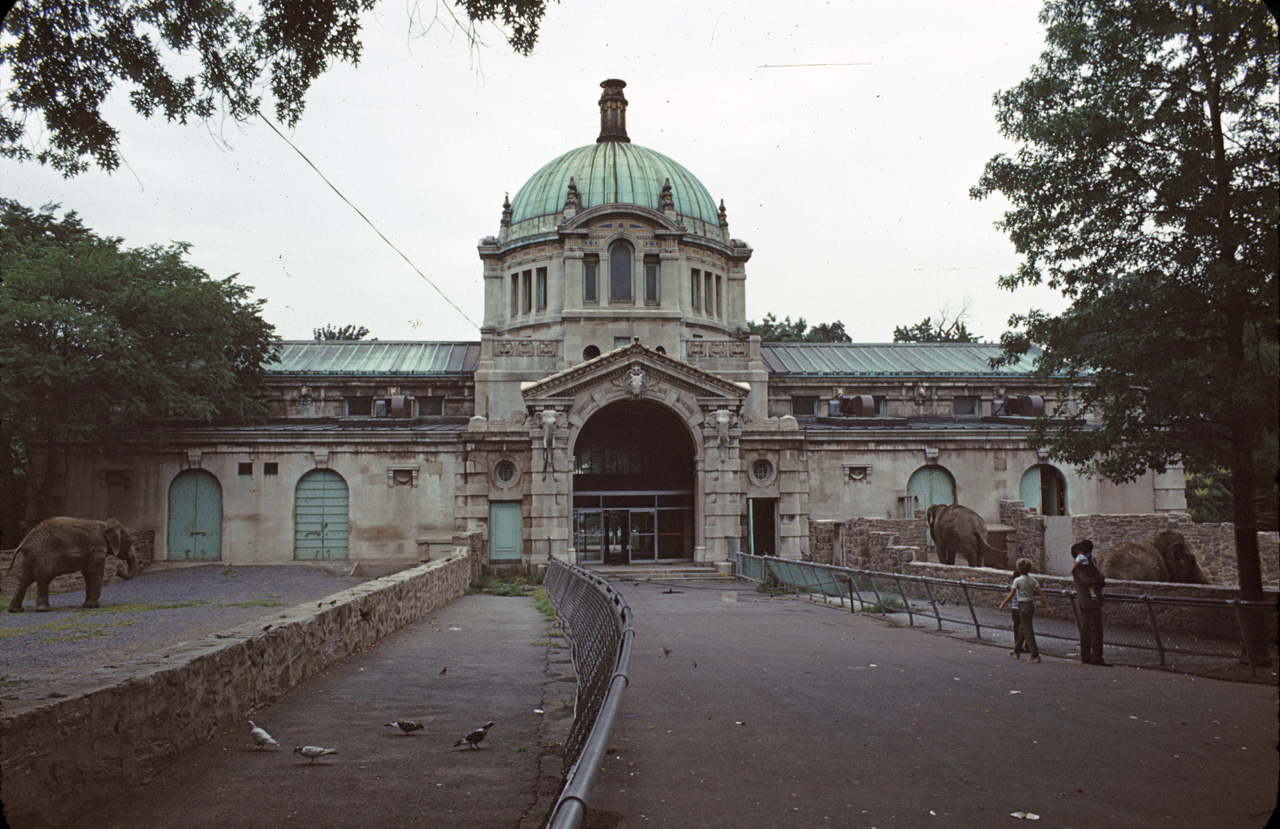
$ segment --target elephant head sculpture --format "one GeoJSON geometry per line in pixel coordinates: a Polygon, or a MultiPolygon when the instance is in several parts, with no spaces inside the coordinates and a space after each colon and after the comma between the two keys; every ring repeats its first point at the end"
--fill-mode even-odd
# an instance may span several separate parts
{"type": "Polygon", "coordinates": [[[1099,567],[1106,578],[1139,581],[1155,581],[1194,584],[1211,584],[1210,580],[1201,568],[1182,534],[1173,530],[1163,530],[1140,542],[1124,542],[1099,555],[1099,567]]]}
{"type": "Polygon", "coordinates": [[[42,522],[29,532],[15,552],[11,568],[20,555],[22,559],[17,590],[8,608],[9,612],[22,612],[26,591],[33,582],[38,586],[36,611],[50,611],[48,592],[50,582],[59,575],[80,572],[85,580],[86,597],[82,607],[98,608],[107,555],[115,555],[125,566],[118,571],[121,578],[128,579],[136,575],[138,565],[130,533],[114,517],[105,521],[54,516],[42,522]]]}
{"type": "Polygon", "coordinates": [[[957,554],[963,556],[970,566],[979,567],[983,566],[985,551],[998,552],[986,542],[987,530],[984,519],[971,509],[960,505],[933,504],[926,510],[926,521],[937,548],[940,563],[955,564],[957,554]]]}

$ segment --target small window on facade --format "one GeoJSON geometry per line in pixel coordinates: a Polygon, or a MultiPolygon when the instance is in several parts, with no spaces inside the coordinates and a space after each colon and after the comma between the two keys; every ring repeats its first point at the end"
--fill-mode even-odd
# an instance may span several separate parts
{"type": "Polygon", "coordinates": [[[633,252],[631,246],[624,242],[617,242],[610,248],[610,302],[633,302],[632,277],[632,266],[633,252]]]}
{"type": "Polygon", "coordinates": [[[278,476],[279,472],[278,466],[279,468],[278,462],[265,462],[263,466],[263,472],[264,476],[278,476]]]}
{"type": "Polygon", "coordinates": [[[752,464],[751,471],[752,475],[758,482],[767,482],[773,473],[773,466],[771,462],[765,459],[758,459],[752,464]]]}
{"type": "Polygon", "coordinates": [[[444,397],[426,397],[418,399],[419,416],[443,416],[443,411],[444,397]]]}
{"type": "Polygon", "coordinates": [[[583,301],[586,303],[598,303],[598,262],[594,257],[584,261],[583,301]]]}
{"type": "Polygon", "coordinates": [[[631,344],[631,337],[614,337],[613,346],[614,349],[623,348],[631,344]]]}
{"type": "Polygon", "coordinates": [[[794,396],[791,398],[792,404],[792,416],[814,416],[816,412],[816,406],[819,398],[815,396],[794,396]]]}
{"type": "Polygon", "coordinates": [[[598,346],[594,345],[589,345],[583,349],[583,357],[584,361],[593,359],[600,356],[601,352],[598,346]]]}
{"type": "Polygon", "coordinates": [[[532,311],[532,271],[527,270],[522,273],[522,294],[523,312],[527,314],[532,311]]]}
{"type": "Polygon", "coordinates": [[[238,474],[241,476],[247,476],[251,477],[253,473],[253,466],[252,462],[240,462],[238,465],[238,474]]]}
{"type": "Polygon", "coordinates": [[[644,300],[646,304],[657,304],[659,300],[658,263],[655,261],[646,261],[645,266],[645,277],[644,300]]]}
{"type": "Polygon", "coordinates": [[[722,279],[721,275],[716,275],[715,280],[716,291],[715,312],[717,317],[723,318],[723,306],[722,283],[722,279]]]}
{"type": "Polygon", "coordinates": [[[691,274],[691,303],[693,311],[698,311],[701,306],[701,273],[699,269],[692,269],[691,274]]]}
{"type": "Polygon", "coordinates": [[[953,414],[957,416],[972,416],[977,414],[978,398],[974,397],[957,397],[953,399],[953,414]]]}
{"type": "Polygon", "coordinates": [[[368,416],[372,414],[373,410],[373,397],[350,397],[345,400],[346,406],[346,416],[368,416]]]}
{"type": "Polygon", "coordinates": [[[705,275],[706,288],[705,295],[705,312],[710,315],[714,310],[714,279],[712,273],[708,272],[705,275]]]}
{"type": "Polygon", "coordinates": [[[654,352],[665,355],[667,353],[664,347],[659,345],[655,347],[654,352]]]}
{"type": "Polygon", "coordinates": [[[509,460],[502,460],[497,465],[495,469],[495,476],[500,482],[505,484],[510,483],[515,479],[517,473],[517,469],[514,463],[509,460]]]}
{"type": "Polygon", "coordinates": [[[513,273],[510,278],[511,280],[511,313],[512,317],[516,316],[519,312],[519,299],[520,295],[519,284],[519,273],[513,273]]]}
{"type": "Polygon", "coordinates": [[[536,269],[536,294],[537,308],[544,311],[548,305],[547,269],[545,267],[536,269]]]}

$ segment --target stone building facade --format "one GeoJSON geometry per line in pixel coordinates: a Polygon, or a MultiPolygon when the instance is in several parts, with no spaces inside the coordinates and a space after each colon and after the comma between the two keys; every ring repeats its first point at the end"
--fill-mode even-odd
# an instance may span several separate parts
{"type": "Polygon", "coordinates": [[[64,513],[117,517],[137,531],[154,530],[157,559],[218,560],[247,564],[330,558],[410,563],[450,547],[456,536],[481,532],[489,562],[532,567],[551,558],[589,563],[720,562],[737,549],[798,558],[809,554],[810,520],[910,519],[932,503],[963,502],[998,524],[1001,501],[1015,499],[1046,515],[1177,512],[1186,508],[1179,470],[1118,486],[1049,464],[1027,444],[1032,418],[1057,403],[1057,388],[1032,377],[1030,359],[995,370],[989,365],[999,346],[979,343],[854,344],[763,343],[748,331],[745,308],[750,245],[730,234],[727,209],[683,165],[629,141],[624,82],[603,82],[598,140],[553,159],[503,204],[497,233],[479,241],[486,304],[479,342],[287,342],[278,362],[268,366],[272,422],[253,427],[171,426],[160,434],[123,434],[107,446],[78,447],[61,459],[56,486],[64,513]]]}

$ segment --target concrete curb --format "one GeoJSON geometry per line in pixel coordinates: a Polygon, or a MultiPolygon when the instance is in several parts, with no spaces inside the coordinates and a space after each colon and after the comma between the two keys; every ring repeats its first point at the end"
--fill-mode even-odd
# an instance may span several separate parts
{"type": "Polygon", "coordinates": [[[12,826],[58,825],[84,814],[111,796],[143,783],[182,752],[242,723],[245,717],[315,675],[464,594],[470,579],[469,553],[463,548],[446,557],[330,595],[313,607],[309,602],[276,614],[266,626],[261,619],[135,660],[110,677],[84,674],[49,689],[49,699],[7,706],[0,721],[0,794],[6,818],[12,826]]]}

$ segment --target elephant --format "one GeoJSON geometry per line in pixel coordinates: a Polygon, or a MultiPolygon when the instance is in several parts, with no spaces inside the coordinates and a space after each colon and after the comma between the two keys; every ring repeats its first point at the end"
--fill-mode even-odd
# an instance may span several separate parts
{"type": "Polygon", "coordinates": [[[1123,542],[1099,555],[1099,567],[1106,578],[1139,581],[1154,581],[1193,584],[1211,584],[1210,580],[1200,566],[1182,534],[1173,530],[1163,530],[1140,542],[1123,542]]]}
{"type": "Polygon", "coordinates": [[[983,567],[985,551],[999,552],[986,542],[987,529],[985,522],[979,514],[969,508],[959,505],[934,504],[927,508],[926,521],[937,548],[940,563],[951,565],[955,563],[957,553],[963,556],[970,566],[983,567]]]}
{"type": "Polygon", "coordinates": [[[50,611],[48,592],[50,582],[59,575],[80,572],[85,579],[85,608],[98,608],[107,555],[114,555],[126,566],[117,572],[123,580],[132,578],[137,574],[138,565],[131,534],[114,517],[105,521],[64,517],[53,517],[43,521],[28,533],[15,551],[10,570],[20,554],[23,560],[17,589],[8,609],[11,613],[23,612],[23,601],[28,587],[35,581],[38,589],[36,611],[50,611]]]}

